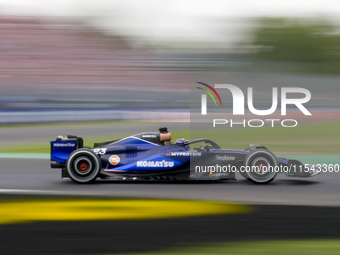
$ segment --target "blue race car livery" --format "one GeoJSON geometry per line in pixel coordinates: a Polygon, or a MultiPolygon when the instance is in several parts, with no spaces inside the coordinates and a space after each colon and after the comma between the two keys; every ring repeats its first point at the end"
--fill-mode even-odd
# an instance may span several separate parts
{"type": "Polygon", "coordinates": [[[165,128],[159,128],[159,132],[151,132],[141,133],[117,140],[94,144],[93,148],[83,146],[83,138],[70,135],[63,137],[58,135],[56,140],[51,142],[51,167],[61,169],[63,178],[69,178],[78,183],[85,183],[94,182],[97,178],[121,180],[225,180],[236,181],[236,172],[240,173],[243,177],[255,183],[262,184],[272,182],[278,173],[284,173],[290,177],[310,177],[319,173],[305,168],[301,162],[277,157],[264,146],[253,145],[243,150],[235,150],[223,149],[212,140],[205,138],[188,141],[184,139],[179,139],[175,143],[171,143],[171,133],[165,128]]]}

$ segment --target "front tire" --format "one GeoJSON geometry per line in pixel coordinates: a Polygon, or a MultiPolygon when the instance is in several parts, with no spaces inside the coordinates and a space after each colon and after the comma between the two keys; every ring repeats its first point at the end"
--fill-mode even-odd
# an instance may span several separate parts
{"type": "Polygon", "coordinates": [[[79,183],[91,183],[95,181],[100,172],[101,168],[101,163],[99,158],[96,154],[91,151],[87,149],[80,149],[73,152],[69,157],[66,162],[66,169],[70,177],[74,182],[79,183]]]}
{"type": "Polygon", "coordinates": [[[250,152],[245,159],[244,163],[245,169],[248,171],[241,173],[244,177],[257,184],[265,184],[270,182],[274,180],[277,175],[276,169],[278,165],[277,159],[274,154],[267,150],[255,150],[250,152]]]}

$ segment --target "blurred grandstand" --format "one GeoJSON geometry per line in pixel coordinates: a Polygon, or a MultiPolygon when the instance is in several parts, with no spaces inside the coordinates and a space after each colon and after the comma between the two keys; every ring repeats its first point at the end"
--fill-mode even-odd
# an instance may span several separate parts
{"type": "MultiPolygon", "coordinates": [[[[338,118],[340,104],[337,97],[339,78],[333,77],[294,74],[273,76],[282,63],[271,61],[255,60],[242,54],[221,49],[173,49],[137,48],[136,43],[118,35],[109,35],[88,25],[79,18],[62,18],[3,16],[0,20],[0,123],[58,122],[67,121],[122,120],[163,121],[189,121],[190,99],[189,86],[191,81],[197,77],[228,77],[227,83],[235,84],[244,90],[248,87],[255,85],[258,98],[258,103],[265,107],[271,104],[270,90],[274,86],[299,86],[307,88],[312,92],[313,99],[309,107],[314,107],[322,115],[332,112],[330,119],[338,118]],[[278,66],[276,70],[269,72],[268,68],[278,66]]],[[[231,97],[226,106],[232,106],[231,97]]]]}
{"type": "Polygon", "coordinates": [[[202,53],[195,51],[187,52],[179,50],[166,51],[162,50],[135,49],[129,45],[129,41],[121,37],[108,35],[88,26],[76,19],[25,17],[11,17],[0,17],[0,50],[1,54],[0,63],[0,123],[31,122],[85,120],[137,119],[141,117],[140,112],[144,113],[142,120],[153,120],[164,116],[163,111],[173,112],[166,117],[176,116],[174,120],[181,121],[188,120],[189,104],[189,84],[192,73],[210,69],[217,69],[229,64],[226,60],[224,53],[211,51],[202,53]],[[152,111],[155,117],[149,117],[152,111]],[[161,113],[155,115],[155,110],[161,113]]]}
{"type": "Polygon", "coordinates": [[[85,26],[76,20],[69,20],[65,21],[56,19],[23,17],[1,17],[0,22],[0,47],[1,83],[0,90],[1,122],[21,122],[113,119],[117,118],[116,109],[136,111],[135,107],[145,111],[159,107],[164,109],[170,107],[182,111],[187,106],[186,95],[189,91],[186,81],[188,73],[174,72],[173,68],[167,68],[166,57],[144,50],[132,49],[124,39],[117,36],[108,36],[94,29],[85,26]]]}

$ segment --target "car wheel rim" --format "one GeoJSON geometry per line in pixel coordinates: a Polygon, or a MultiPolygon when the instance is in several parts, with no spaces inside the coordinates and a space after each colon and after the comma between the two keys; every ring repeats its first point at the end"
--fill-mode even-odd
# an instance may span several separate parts
{"type": "Polygon", "coordinates": [[[265,152],[260,152],[256,153],[256,151],[246,162],[246,166],[250,166],[249,172],[247,174],[251,180],[257,183],[265,183],[270,181],[274,179],[277,174],[276,169],[277,165],[275,157],[269,153],[265,152]],[[268,155],[263,155],[263,154],[267,154],[268,155]]]}
{"type": "Polygon", "coordinates": [[[83,157],[85,156],[77,158],[74,162],[74,169],[76,173],[83,176],[89,174],[92,170],[92,162],[90,158],[86,157],[83,157]]]}
{"type": "Polygon", "coordinates": [[[269,169],[270,163],[266,158],[262,157],[257,157],[252,163],[253,166],[255,166],[254,172],[259,175],[265,175],[271,170],[269,169]]]}

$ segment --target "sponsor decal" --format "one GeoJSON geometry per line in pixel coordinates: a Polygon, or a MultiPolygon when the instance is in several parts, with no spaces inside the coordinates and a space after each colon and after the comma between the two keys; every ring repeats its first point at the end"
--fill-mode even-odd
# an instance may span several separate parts
{"type": "Polygon", "coordinates": [[[117,165],[120,161],[120,157],[116,155],[112,155],[109,159],[109,163],[112,165],[117,165]]]}
{"type": "Polygon", "coordinates": [[[53,146],[60,147],[74,147],[77,145],[73,143],[54,143],[53,146]]]}
{"type": "Polygon", "coordinates": [[[235,160],[235,157],[234,156],[230,156],[224,155],[225,156],[216,155],[215,158],[216,160],[223,161],[228,161],[235,160]]]}
{"type": "Polygon", "coordinates": [[[155,138],[158,136],[154,135],[142,135],[142,138],[155,138]]]}
{"type": "Polygon", "coordinates": [[[172,154],[168,153],[169,154],[171,154],[166,156],[171,156],[169,155],[174,156],[201,156],[201,153],[197,152],[198,153],[194,152],[196,153],[192,152],[175,152],[171,153],[172,154]]]}
{"type": "Polygon", "coordinates": [[[138,161],[137,163],[137,167],[172,167],[174,166],[174,162],[173,161],[169,161],[163,160],[161,161],[138,161]]]}

